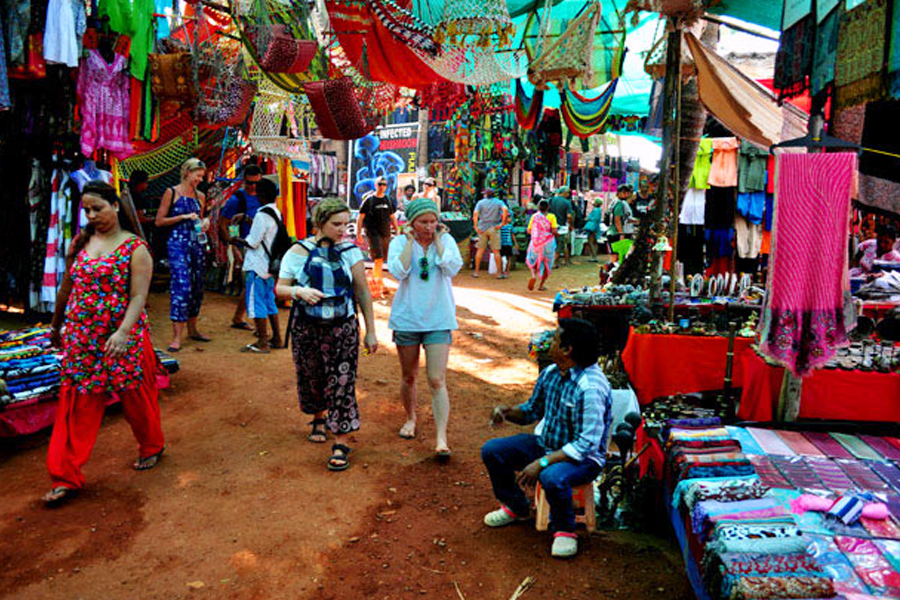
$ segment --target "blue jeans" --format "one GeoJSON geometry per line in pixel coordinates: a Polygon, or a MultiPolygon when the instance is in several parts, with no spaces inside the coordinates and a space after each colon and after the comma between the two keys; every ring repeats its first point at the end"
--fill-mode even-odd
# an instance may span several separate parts
{"type": "MultiPolygon", "coordinates": [[[[548,454],[538,442],[538,437],[532,434],[520,434],[514,436],[489,440],[482,448],[482,459],[488,471],[496,498],[505,506],[519,516],[529,516],[530,502],[516,480],[516,472],[523,470],[528,464],[548,454]]],[[[593,460],[587,459],[580,462],[563,461],[551,465],[541,471],[539,479],[550,508],[550,520],[549,527],[552,532],[564,532],[571,533],[575,531],[575,516],[572,499],[572,488],[593,481],[600,474],[601,466],[593,460]]]]}

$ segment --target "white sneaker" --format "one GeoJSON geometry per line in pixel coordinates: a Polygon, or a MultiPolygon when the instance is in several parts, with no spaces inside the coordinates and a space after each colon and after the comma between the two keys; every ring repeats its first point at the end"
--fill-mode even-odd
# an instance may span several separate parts
{"type": "Polygon", "coordinates": [[[571,534],[555,533],[551,551],[551,556],[558,558],[568,558],[573,556],[577,553],[578,547],[578,542],[577,537],[571,534]]]}
{"type": "Polygon", "coordinates": [[[518,521],[528,520],[525,518],[518,517],[508,512],[504,506],[488,513],[484,516],[484,523],[488,526],[493,528],[502,527],[518,521]]]}

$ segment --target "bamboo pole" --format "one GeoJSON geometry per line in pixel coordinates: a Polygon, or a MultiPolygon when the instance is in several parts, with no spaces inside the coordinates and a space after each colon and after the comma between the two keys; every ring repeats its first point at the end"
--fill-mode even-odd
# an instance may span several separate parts
{"type": "MultiPolygon", "coordinates": [[[[678,223],[680,211],[681,191],[681,130],[682,120],[681,116],[682,104],[682,83],[681,60],[680,54],[677,69],[675,122],[674,163],[675,163],[673,205],[670,221],[670,238],[672,247],[669,273],[670,277],[669,296],[668,321],[674,322],[676,279],[677,246],[678,238],[678,223]]],[[[680,39],[682,34],[679,28],[678,34],[680,39]]]]}

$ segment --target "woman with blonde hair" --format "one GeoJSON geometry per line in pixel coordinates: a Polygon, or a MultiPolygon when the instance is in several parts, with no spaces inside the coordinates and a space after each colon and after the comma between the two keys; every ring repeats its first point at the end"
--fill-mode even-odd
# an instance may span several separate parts
{"type": "Polygon", "coordinates": [[[340,199],[328,198],[318,203],[314,213],[315,236],[296,242],[283,258],[276,290],[278,297],[293,300],[289,330],[297,378],[298,396],[302,412],[313,415],[308,441],[323,444],[327,441],[326,427],[336,438],[326,467],[333,471],[346,470],[349,466],[348,434],[359,429],[360,422],[355,390],[360,338],[356,306],[362,311],[366,326],[364,342],[367,352],[374,353],[378,347],[375,331],[373,305],[366,278],[362,252],[354,243],[343,240],[351,217],[349,207],[340,199]]]}
{"type": "Polygon", "coordinates": [[[205,233],[209,226],[209,221],[203,217],[205,197],[197,188],[204,178],[206,167],[202,161],[192,157],[182,164],[180,184],[164,192],[155,221],[156,227],[170,227],[167,245],[170,274],[170,318],[173,324],[173,339],[166,350],[177,353],[181,348],[185,322],[187,326],[189,339],[208,343],[211,339],[201,334],[197,328],[197,319],[202,304],[205,267],[205,233]]]}

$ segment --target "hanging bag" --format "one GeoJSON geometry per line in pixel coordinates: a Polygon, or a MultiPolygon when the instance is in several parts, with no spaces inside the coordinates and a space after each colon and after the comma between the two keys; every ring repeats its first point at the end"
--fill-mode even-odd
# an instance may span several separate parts
{"type": "Polygon", "coordinates": [[[315,306],[300,302],[294,304],[307,320],[326,321],[350,317],[353,313],[354,295],[352,281],[352,275],[342,259],[342,254],[356,246],[348,241],[334,245],[322,245],[321,241],[315,245],[305,241],[296,242],[308,251],[308,256],[298,283],[319,290],[325,295],[315,306]]]}
{"type": "MultiPolygon", "coordinates": [[[[246,34],[254,52],[257,63],[262,70],[272,73],[302,73],[308,69],[318,49],[318,41],[299,38],[289,24],[275,21],[278,17],[272,14],[277,8],[271,6],[268,0],[257,0],[254,4],[254,17],[251,25],[246,28],[246,34]]],[[[300,9],[299,17],[304,18],[308,11],[302,1],[298,4],[290,3],[300,9]]]]}
{"type": "Polygon", "coordinates": [[[356,94],[352,80],[347,76],[336,79],[304,83],[304,89],[315,116],[316,123],[323,137],[335,140],[348,140],[362,138],[375,128],[367,118],[356,94]]]}

